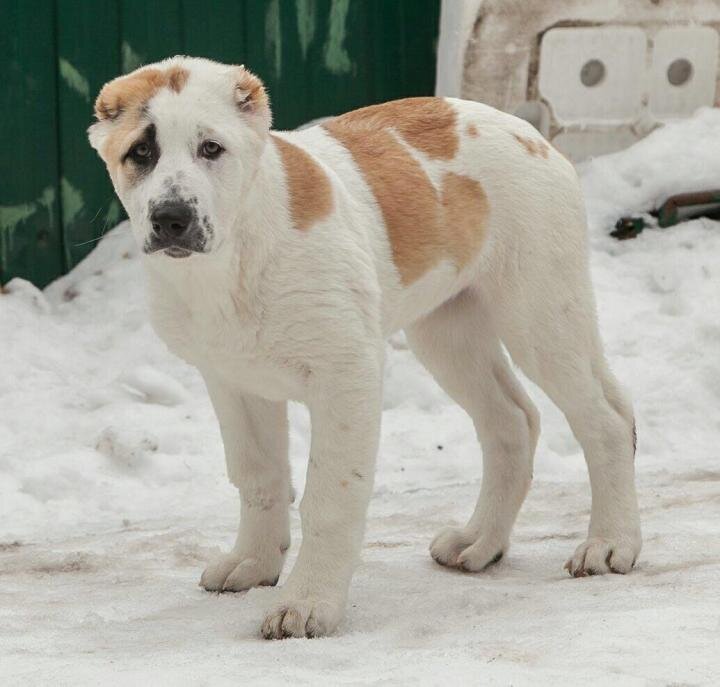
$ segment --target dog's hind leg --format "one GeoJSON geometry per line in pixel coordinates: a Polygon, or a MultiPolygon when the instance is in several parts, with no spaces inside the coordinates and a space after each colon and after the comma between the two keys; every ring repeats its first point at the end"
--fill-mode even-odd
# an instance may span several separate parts
{"type": "MultiPolygon", "coordinates": [[[[567,231],[556,244],[536,245],[532,260],[523,261],[518,272],[522,279],[505,279],[494,297],[500,335],[514,361],[532,381],[536,383],[564,413],[575,436],[583,448],[591,482],[592,504],[588,537],[565,565],[573,576],[612,572],[625,573],[630,571],[641,548],[641,535],[634,474],[635,430],[632,406],[607,365],[600,339],[584,244],[584,231],[567,231]]],[[[574,226],[567,220],[557,224],[562,227],[574,226]]]]}
{"type": "Polygon", "coordinates": [[[439,563],[472,571],[478,571],[499,560],[508,548],[510,532],[531,483],[534,452],[539,432],[539,416],[534,406],[513,373],[480,296],[468,289],[407,329],[408,342],[416,355],[447,393],[466,410],[473,421],[483,452],[483,473],[481,489],[474,512],[465,527],[443,529],[430,546],[431,556],[439,563]]]}
{"type": "Polygon", "coordinates": [[[230,481],[239,489],[241,505],[241,518],[235,545],[229,553],[222,555],[208,565],[201,578],[201,586],[210,591],[239,591],[258,586],[275,584],[281,572],[286,551],[290,543],[289,521],[290,473],[288,458],[288,428],[286,403],[269,401],[236,393],[213,375],[204,375],[208,390],[220,424],[230,481]]]}

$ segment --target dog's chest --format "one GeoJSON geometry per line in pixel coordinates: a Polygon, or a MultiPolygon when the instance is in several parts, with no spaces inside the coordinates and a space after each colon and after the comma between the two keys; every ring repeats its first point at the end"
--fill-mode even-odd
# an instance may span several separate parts
{"type": "Polygon", "coordinates": [[[302,399],[302,375],[292,367],[274,359],[271,351],[272,346],[264,334],[262,320],[255,314],[243,310],[242,306],[231,299],[201,299],[196,301],[166,297],[152,303],[151,309],[154,328],[171,351],[205,373],[210,373],[242,392],[274,400],[302,399]]]}

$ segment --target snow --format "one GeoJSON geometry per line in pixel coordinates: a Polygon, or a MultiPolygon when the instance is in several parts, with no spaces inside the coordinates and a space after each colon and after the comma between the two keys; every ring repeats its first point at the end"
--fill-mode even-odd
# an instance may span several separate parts
{"type": "MultiPolygon", "coordinates": [[[[606,235],[619,215],[649,209],[667,193],[720,186],[720,111],[702,110],[691,120],[666,126],[629,150],[588,162],[581,171],[589,211],[593,273],[610,363],[634,396],[639,434],[637,468],[645,547],[632,575],[570,579],[561,566],[584,536],[589,515],[589,488],[582,456],[561,415],[534,387],[530,390],[544,417],[533,487],[519,518],[508,556],[484,574],[469,575],[440,568],[430,560],[426,547],[438,528],[467,518],[478,493],[481,463],[471,423],[443,394],[406,349],[400,335],[389,344],[382,445],[362,560],[353,584],[347,618],[336,637],[265,643],[258,634],[264,611],[278,591],[266,588],[235,595],[211,595],[196,586],[205,561],[233,541],[238,511],[235,493],[226,479],[219,433],[199,374],[167,352],[148,324],[140,262],[126,223],[114,229],[81,266],[42,292],[17,279],[0,296],[0,587],[0,681],[3,685],[66,684],[333,684],[665,684],[718,684],[720,675],[720,224],[701,218],[666,230],[648,229],[635,240],[618,242],[606,235]]],[[[310,425],[304,408],[291,407],[291,456],[296,487],[303,488],[310,425]]],[[[294,539],[285,574],[298,553],[299,525],[296,502],[292,509],[294,539]]]]}

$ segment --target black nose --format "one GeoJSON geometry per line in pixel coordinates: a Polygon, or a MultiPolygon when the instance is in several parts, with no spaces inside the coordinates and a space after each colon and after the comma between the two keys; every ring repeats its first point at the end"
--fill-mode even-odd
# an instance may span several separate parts
{"type": "Polygon", "coordinates": [[[181,203],[166,203],[159,206],[151,213],[150,218],[154,231],[158,234],[176,238],[181,237],[186,231],[190,225],[192,218],[192,211],[188,205],[181,203]]]}

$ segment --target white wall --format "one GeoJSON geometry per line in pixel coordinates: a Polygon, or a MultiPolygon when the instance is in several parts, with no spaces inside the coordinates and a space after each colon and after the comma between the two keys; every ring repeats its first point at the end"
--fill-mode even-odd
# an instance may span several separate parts
{"type": "Polygon", "coordinates": [[[474,24],[483,0],[442,0],[436,78],[436,95],[442,96],[461,97],[462,87],[465,54],[468,42],[472,34],[474,24]]]}

